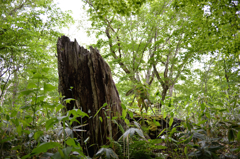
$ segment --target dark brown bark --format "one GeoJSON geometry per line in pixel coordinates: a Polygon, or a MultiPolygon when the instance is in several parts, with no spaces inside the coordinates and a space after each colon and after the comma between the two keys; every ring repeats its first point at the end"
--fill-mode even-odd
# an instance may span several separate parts
{"type": "Polygon", "coordinates": [[[87,146],[93,145],[88,150],[90,156],[93,156],[100,147],[100,146],[104,144],[108,144],[108,138],[116,140],[120,135],[117,125],[112,122],[112,117],[116,116],[119,117],[117,120],[118,123],[123,124],[120,118],[122,110],[120,98],[114,82],[112,78],[111,71],[109,66],[100,55],[98,50],[90,47],[90,52],[79,45],[76,40],[72,43],[69,38],[65,36],[60,37],[57,43],[58,61],[59,85],[59,91],[65,99],[68,98],[74,98],[77,102],[73,101],[69,104],[65,103],[67,111],[73,109],[76,105],[89,115],[89,118],[83,118],[82,123],[86,122],[89,124],[84,127],[87,131],[87,132],[83,134],[78,134],[78,139],[80,135],[81,141],[83,141],[90,136],[87,146]],[[101,109],[97,115],[95,116],[98,110],[102,107],[104,103],[108,103],[105,109],[101,109]],[[103,118],[101,123],[99,117],[103,118]]]}

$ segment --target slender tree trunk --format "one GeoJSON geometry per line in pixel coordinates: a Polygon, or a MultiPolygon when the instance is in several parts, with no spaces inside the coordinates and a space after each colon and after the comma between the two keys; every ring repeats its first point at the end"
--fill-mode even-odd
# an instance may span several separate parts
{"type": "Polygon", "coordinates": [[[12,109],[14,106],[17,98],[18,84],[19,86],[18,75],[18,68],[20,67],[16,66],[16,70],[14,72],[14,81],[13,88],[12,103],[12,109]]]}
{"type": "Polygon", "coordinates": [[[87,144],[88,148],[91,144],[91,146],[88,150],[90,156],[93,156],[95,154],[102,144],[106,144],[109,143],[109,139],[114,139],[115,140],[119,138],[121,134],[118,129],[118,126],[112,122],[113,117],[119,117],[115,119],[118,123],[123,125],[123,122],[120,118],[122,111],[121,103],[118,92],[116,88],[115,84],[112,78],[111,71],[109,66],[100,55],[98,50],[90,47],[90,52],[79,45],[76,40],[72,43],[69,38],[65,36],[60,37],[57,43],[58,61],[59,85],[59,91],[65,99],[68,98],[74,98],[78,102],[72,101],[68,104],[65,103],[66,109],[69,110],[73,109],[77,102],[78,108],[83,109],[81,110],[88,114],[89,118],[78,119],[79,121],[84,123],[88,122],[88,125],[84,127],[88,132],[82,134],[80,133],[77,134],[83,141],[89,137],[89,141],[87,144]],[[102,107],[104,103],[107,103],[107,106],[103,108],[102,107]],[[98,111],[101,108],[101,109],[98,113],[98,111]]]}
{"type": "Polygon", "coordinates": [[[163,103],[166,97],[167,93],[167,92],[169,88],[169,86],[165,84],[165,85],[161,87],[163,88],[162,95],[162,99],[160,105],[160,110],[162,106],[162,101],[163,103]]]}
{"type": "Polygon", "coordinates": [[[170,86],[169,89],[169,96],[172,97],[173,92],[174,88],[174,84],[170,86]]]}

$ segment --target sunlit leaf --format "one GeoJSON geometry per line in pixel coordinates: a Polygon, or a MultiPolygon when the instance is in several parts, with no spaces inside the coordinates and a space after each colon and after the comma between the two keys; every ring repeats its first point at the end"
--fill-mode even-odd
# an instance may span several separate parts
{"type": "Polygon", "coordinates": [[[44,83],[44,91],[45,93],[48,92],[52,91],[58,88],[54,86],[53,85],[44,83]]]}
{"type": "Polygon", "coordinates": [[[171,127],[173,123],[173,117],[171,117],[169,123],[169,127],[171,127]]]}
{"type": "Polygon", "coordinates": [[[123,109],[122,112],[122,118],[125,119],[127,114],[127,110],[125,109],[123,109]]]}
{"type": "Polygon", "coordinates": [[[101,109],[107,106],[107,103],[104,103],[102,107],[98,110],[94,116],[94,117],[99,113],[101,109]]]}

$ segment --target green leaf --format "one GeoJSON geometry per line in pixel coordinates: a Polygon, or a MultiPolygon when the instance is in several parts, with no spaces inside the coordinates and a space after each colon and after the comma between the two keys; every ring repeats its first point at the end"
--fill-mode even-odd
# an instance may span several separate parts
{"type": "Polygon", "coordinates": [[[24,109],[22,110],[26,109],[30,109],[31,107],[31,105],[28,105],[20,107],[20,109],[24,109]]]}
{"type": "Polygon", "coordinates": [[[127,110],[125,109],[123,109],[122,112],[122,118],[125,119],[127,114],[127,110]]]}
{"type": "Polygon", "coordinates": [[[66,143],[68,146],[76,147],[80,147],[80,145],[75,139],[71,138],[67,140],[66,143]]]}
{"type": "Polygon", "coordinates": [[[63,99],[65,100],[63,101],[67,103],[65,104],[70,104],[71,101],[75,101],[76,100],[72,98],[63,99]]]}
{"type": "Polygon", "coordinates": [[[42,68],[42,70],[44,73],[48,73],[50,69],[51,68],[44,67],[46,68],[42,68]]]}
{"type": "MultiPolygon", "coordinates": [[[[103,120],[101,116],[99,116],[99,119],[102,123],[103,120]]],[[[114,119],[113,118],[113,120],[114,120],[114,119]]]]}
{"type": "Polygon", "coordinates": [[[47,79],[44,75],[39,73],[35,73],[32,78],[33,79],[47,79]]]}
{"type": "Polygon", "coordinates": [[[240,131],[238,131],[237,137],[237,141],[240,142],[240,131]]]}
{"type": "Polygon", "coordinates": [[[121,105],[122,109],[126,109],[126,106],[125,105],[121,103],[121,105]]]}
{"type": "Polygon", "coordinates": [[[60,153],[58,152],[55,153],[55,154],[51,156],[51,159],[62,159],[62,157],[60,153]]]}
{"type": "Polygon", "coordinates": [[[57,89],[57,87],[53,86],[54,85],[44,83],[44,93],[52,91],[57,89]]]}
{"type": "Polygon", "coordinates": [[[103,107],[107,106],[107,103],[104,103],[102,107],[100,108],[99,109],[96,114],[95,114],[93,118],[98,114],[103,107]]]}
{"type": "Polygon", "coordinates": [[[156,126],[161,126],[159,122],[154,119],[153,121],[156,126]]]}
{"type": "Polygon", "coordinates": [[[58,104],[56,108],[56,112],[57,112],[65,107],[63,106],[65,105],[59,104],[58,104]]]}
{"type": "Polygon", "coordinates": [[[131,124],[130,123],[129,120],[125,118],[124,120],[127,125],[131,124]]]}
{"type": "Polygon", "coordinates": [[[167,112],[164,112],[163,115],[164,120],[165,119],[167,115],[167,112]]]}
{"type": "Polygon", "coordinates": [[[38,131],[34,133],[34,139],[37,141],[42,134],[43,136],[43,131],[38,131]]]}
{"type": "Polygon", "coordinates": [[[61,156],[61,158],[65,158],[65,156],[63,152],[59,147],[58,150],[58,151],[61,156]]]}
{"type": "Polygon", "coordinates": [[[69,156],[73,148],[71,147],[67,147],[63,149],[62,148],[62,152],[63,152],[65,156],[69,156]]]}
{"type": "Polygon", "coordinates": [[[6,118],[8,122],[10,119],[9,115],[7,113],[6,118]]]}
{"type": "Polygon", "coordinates": [[[233,141],[234,139],[234,131],[231,129],[229,129],[228,132],[228,139],[229,141],[233,141]]]}
{"type": "Polygon", "coordinates": [[[201,103],[201,110],[205,110],[205,104],[203,103],[201,103]]]}
{"type": "Polygon", "coordinates": [[[17,126],[17,131],[20,137],[22,134],[22,126],[20,125],[17,126]]]}
{"type": "Polygon", "coordinates": [[[69,111],[68,112],[69,115],[68,116],[72,115],[71,114],[75,117],[73,118],[81,117],[82,117],[82,118],[86,116],[89,117],[88,114],[87,114],[79,109],[73,109],[69,111]]]}
{"type": "Polygon", "coordinates": [[[58,119],[56,120],[60,121],[64,121],[70,118],[67,116],[60,116],[56,118],[58,119]]]}
{"type": "Polygon", "coordinates": [[[201,121],[196,125],[199,125],[200,127],[200,125],[205,123],[207,120],[203,120],[201,121]]]}
{"type": "Polygon", "coordinates": [[[30,84],[29,82],[27,87],[28,89],[37,88],[37,87],[36,83],[34,83],[30,82],[30,84]]]}
{"type": "Polygon", "coordinates": [[[16,117],[16,116],[18,113],[18,111],[14,110],[12,110],[11,115],[11,117],[16,117]]]}
{"type": "Polygon", "coordinates": [[[165,130],[167,128],[164,128],[159,134],[157,137],[157,139],[160,135],[161,137],[161,135],[165,130]]]}
{"type": "Polygon", "coordinates": [[[173,123],[173,119],[174,121],[173,117],[171,117],[169,123],[169,127],[171,127],[173,123]]]}
{"type": "Polygon", "coordinates": [[[27,96],[36,91],[37,90],[24,90],[26,91],[22,91],[21,94],[22,95],[27,96]]]}
{"type": "Polygon", "coordinates": [[[128,113],[131,119],[132,118],[133,120],[133,112],[129,111],[128,112],[128,113]]]}
{"type": "Polygon", "coordinates": [[[50,149],[55,148],[60,148],[61,146],[61,144],[57,142],[46,142],[48,143],[43,143],[41,144],[37,147],[32,150],[31,155],[31,156],[39,154],[45,152],[50,149]]]}
{"type": "Polygon", "coordinates": [[[59,122],[57,118],[53,118],[47,121],[46,122],[46,127],[45,125],[46,129],[47,130],[53,127],[54,125],[55,124],[59,122]]]}

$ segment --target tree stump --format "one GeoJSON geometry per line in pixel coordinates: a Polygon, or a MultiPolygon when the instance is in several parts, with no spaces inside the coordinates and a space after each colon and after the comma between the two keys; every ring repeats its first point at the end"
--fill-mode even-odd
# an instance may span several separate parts
{"type": "Polygon", "coordinates": [[[123,122],[120,118],[122,111],[121,103],[120,98],[111,74],[111,70],[109,66],[100,55],[98,50],[90,47],[90,52],[79,45],[76,40],[72,43],[69,38],[65,36],[60,37],[57,43],[58,63],[59,83],[59,91],[65,99],[69,98],[73,98],[76,100],[69,103],[64,103],[67,110],[70,110],[76,108],[80,109],[89,115],[89,118],[86,117],[78,119],[79,122],[84,123],[89,123],[84,128],[88,132],[80,133],[75,132],[80,140],[81,138],[81,144],[84,145],[83,141],[84,141],[89,137],[87,145],[88,147],[91,146],[88,150],[89,155],[93,156],[100,147],[101,145],[108,144],[111,139],[117,140],[121,134],[116,123],[112,121],[115,120],[119,124],[123,124],[123,122]],[[95,115],[100,108],[104,105],[104,102],[108,104],[100,110],[97,115],[95,115]],[[112,117],[119,117],[115,118],[112,117]]]}

